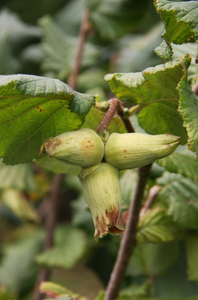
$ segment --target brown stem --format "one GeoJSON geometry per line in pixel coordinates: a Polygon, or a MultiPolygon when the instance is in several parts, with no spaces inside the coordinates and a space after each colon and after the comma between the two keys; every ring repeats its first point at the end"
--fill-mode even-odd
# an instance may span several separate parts
{"type": "Polygon", "coordinates": [[[79,38],[79,42],[77,52],[76,57],[72,71],[68,80],[68,83],[70,87],[75,90],[76,88],[77,81],[77,77],[79,73],[82,57],[83,49],[86,37],[88,31],[89,13],[87,10],[85,10],[83,18],[81,25],[79,38]]]}
{"type": "Polygon", "coordinates": [[[135,130],[129,118],[124,118],[123,113],[124,109],[119,100],[118,107],[118,111],[117,109],[118,114],[122,120],[122,121],[124,124],[127,131],[127,132],[132,133],[136,132],[135,131],[135,130]]]}
{"type": "Polygon", "coordinates": [[[143,207],[142,208],[140,213],[140,217],[147,212],[147,211],[152,205],[155,199],[158,195],[160,190],[160,186],[156,185],[154,185],[150,190],[147,198],[145,202],[143,207]]]}
{"type": "MultiPolygon", "coordinates": [[[[56,222],[58,204],[60,196],[62,181],[63,183],[64,175],[62,174],[56,174],[58,175],[54,175],[54,178],[52,184],[51,190],[49,195],[47,201],[49,201],[50,207],[49,212],[47,216],[45,224],[46,232],[46,237],[44,245],[44,251],[48,250],[49,249],[53,246],[54,240],[54,233],[56,222]]],[[[38,275],[33,295],[33,300],[38,300],[42,299],[41,292],[40,294],[39,287],[42,281],[47,281],[50,275],[50,271],[47,269],[41,269],[38,275]]]]}
{"type": "Polygon", "coordinates": [[[108,130],[108,127],[111,120],[116,112],[117,112],[120,117],[122,120],[127,130],[127,132],[135,132],[135,131],[129,119],[128,118],[124,118],[123,113],[124,109],[120,102],[117,98],[113,98],[108,101],[109,105],[108,109],[104,117],[98,126],[96,130],[96,132],[100,133],[104,130],[108,130]]]}
{"type": "Polygon", "coordinates": [[[139,168],[139,174],[131,204],[129,211],[129,216],[127,224],[121,243],[117,258],[112,272],[110,278],[106,291],[105,300],[110,300],[115,299],[118,295],[125,273],[127,267],[132,253],[136,245],[136,234],[140,210],[146,184],[147,180],[149,176],[152,164],[139,168]]]}
{"type": "Polygon", "coordinates": [[[109,103],[109,107],[107,111],[102,120],[98,126],[96,130],[96,132],[100,133],[104,130],[108,130],[108,127],[110,122],[116,111],[118,107],[118,99],[114,98],[113,98],[108,101],[109,103]]]}

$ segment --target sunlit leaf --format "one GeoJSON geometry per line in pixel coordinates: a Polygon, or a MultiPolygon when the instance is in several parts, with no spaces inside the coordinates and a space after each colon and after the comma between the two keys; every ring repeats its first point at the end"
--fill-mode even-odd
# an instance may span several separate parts
{"type": "Polygon", "coordinates": [[[177,59],[168,63],[151,68],[147,68],[143,72],[133,73],[118,73],[106,75],[105,79],[109,82],[112,92],[121,100],[126,100],[131,101],[134,105],[138,105],[140,111],[138,115],[138,120],[141,127],[151,134],[170,133],[181,137],[182,139],[181,143],[186,144],[186,132],[183,126],[183,122],[181,116],[177,111],[179,102],[179,95],[176,89],[178,84],[186,73],[188,67],[190,63],[190,59],[188,54],[181,59],[177,59]]]}
{"type": "Polygon", "coordinates": [[[94,96],[84,94],[80,94],[71,89],[68,85],[56,79],[27,75],[12,75],[8,76],[0,76],[0,140],[0,156],[3,156],[5,164],[11,164],[24,163],[31,160],[36,156],[41,145],[47,137],[55,136],[65,132],[79,129],[82,125],[84,119],[84,115],[88,113],[91,107],[94,103],[94,96]]]}

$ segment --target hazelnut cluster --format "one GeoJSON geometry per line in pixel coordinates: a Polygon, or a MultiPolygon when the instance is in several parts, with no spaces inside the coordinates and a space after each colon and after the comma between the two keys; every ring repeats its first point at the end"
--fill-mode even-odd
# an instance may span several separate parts
{"type": "Polygon", "coordinates": [[[105,145],[95,131],[88,129],[82,129],[77,131],[64,133],[58,136],[49,138],[44,142],[40,150],[40,153],[44,152],[50,156],[67,163],[82,167],[82,170],[78,176],[82,185],[85,198],[92,214],[93,220],[95,227],[95,239],[101,238],[108,233],[115,235],[120,233],[124,230],[121,209],[121,190],[119,178],[119,170],[131,169],[144,166],[152,163],[156,160],[169,155],[176,149],[180,142],[180,137],[168,134],[152,135],[137,133],[128,133],[122,134],[116,133],[112,133],[109,137],[105,145]]]}

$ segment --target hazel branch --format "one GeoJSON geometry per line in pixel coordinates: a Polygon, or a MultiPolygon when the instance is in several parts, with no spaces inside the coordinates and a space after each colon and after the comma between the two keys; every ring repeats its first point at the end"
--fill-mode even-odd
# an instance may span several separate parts
{"type": "Polygon", "coordinates": [[[139,168],[138,173],[138,178],[135,190],[129,211],[129,216],[126,228],[124,233],[122,239],[120,247],[116,261],[112,272],[110,278],[106,291],[105,300],[110,300],[115,299],[118,295],[130,258],[133,251],[136,245],[136,233],[138,224],[139,214],[146,184],[149,176],[152,164],[139,168]]]}
{"type": "MultiPolygon", "coordinates": [[[[46,236],[46,237],[43,250],[45,251],[49,249],[53,246],[54,240],[54,232],[56,223],[57,211],[60,195],[62,183],[64,178],[64,174],[58,174],[54,176],[50,193],[47,200],[50,206],[47,217],[45,222],[46,236]]],[[[33,296],[33,300],[38,300],[42,299],[42,297],[39,288],[41,282],[48,280],[48,279],[50,275],[50,271],[47,269],[41,269],[38,275],[36,284],[34,290],[33,296]]]]}
{"type": "Polygon", "coordinates": [[[114,98],[113,98],[108,101],[109,102],[109,106],[107,111],[104,117],[98,126],[96,130],[96,132],[100,133],[105,130],[108,130],[109,123],[110,123],[112,118],[117,110],[118,106],[118,99],[114,98]]]}
{"type": "Polygon", "coordinates": [[[73,68],[68,81],[68,85],[73,89],[76,90],[77,78],[79,72],[82,59],[83,50],[89,26],[89,14],[88,10],[85,10],[83,18],[81,25],[79,37],[79,42],[76,57],[73,68]]]}
{"type": "Polygon", "coordinates": [[[110,104],[108,106],[105,102],[105,105],[101,105],[97,106],[96,104],[96,108],[98,108],[102,110],[105,108],[105,110],[107,110],[105,115],[104,117],[98,126],[96,130],[96,132],[100,133],[104,130],[108,130],[108,127],[111,121],[116,112],[118,114],[124,124],[127,131],[128,132],[135,132],[135,131],[129,119],[127,118],[125,118],[124,109],[120,102],[117,98],[113,98],[106,102],[110,104]]]}

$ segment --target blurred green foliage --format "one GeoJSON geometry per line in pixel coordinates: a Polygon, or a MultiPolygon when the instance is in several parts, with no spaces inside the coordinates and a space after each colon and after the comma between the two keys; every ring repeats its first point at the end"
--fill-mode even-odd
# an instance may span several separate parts
{"type": "MultiPolygon", "coordinates": [[[[118,0],[120,1],[101,0],[86,1],[80,0],[38,0],[2,0],[0,4],[0,74],[5,75],[16,73],[40,75],[67,81],[73,67],[82,15],[86,6],[90,11],[90,26],[77,85],[78,92],[99,94],[102,101],[112,96],[106,83],[103,79],[105,74],[116,72],[138,72],[165,62],[152,51],[162,40],[160,36],[163,30],[163,25],[151,2],[147,0],[142,1],[118,0]]],[[[6,166],[0,163],[0,300],[31,300],[39,271],[42,266],[51,269],[53,281],[65,287],[57,287],[52,283],[45,289],[62,296],[58,299],[70,300],[73,295],[81,293],[85,296],[103,300],[104,294],[98,292],[107,285],[117,254],[121,238],[109,236],[96,243],[93,238],[94,228],[91,215],[86,206],[77,176],[79,170],[67,167],[58,207],[57,226],[55,233],[55,245],[49,250],[43,253],[43,246],[46,236],[44,223],[49,207],[46,199],[52,182],[53,172],[61,172],[64,166],[56,161],[41,159],[36,163],[32,162],[24,165],[6,166]]],[[[191,152],[185,149],[185,154],[179,154],[170,168],[170,158],[159,161],[159,165],[154,164],[145,195],[145,200],[150,188],[155,185],[160,186],[160,192],[151,209],[140,219],[137,236],[138,244],[131,258],[119,298],[124,299],[184,299],[198,295],[198,261],[197,257],[198,215],[198,192],[197,163],[191,152]],[[186,171],[190,160],[192,171],[186,171]]],[[[121,183],[123,190],[123,208],[126,218],[137,176],[137,170],[129,170],[121,173],[121,183]]],[[[92,109],[86,117],[83,126],[95,129],[105,113],[92,109]]],[[[110,132],[126,132],[123,124],[118,117],[114,117],[110,125],[110,132]]],[[[189,71],[191,83],[197,79],[197,68],[194,63],[189,71]]],[[[175,58],[186,53],[186,44],[179,48],[175,47],[175,58]]],[[[132,120],[137,132],[142,131],[135,115],[132,120]]],[[[192,44],[188,51],[192,53],[195,48],[192,44]]]]}

